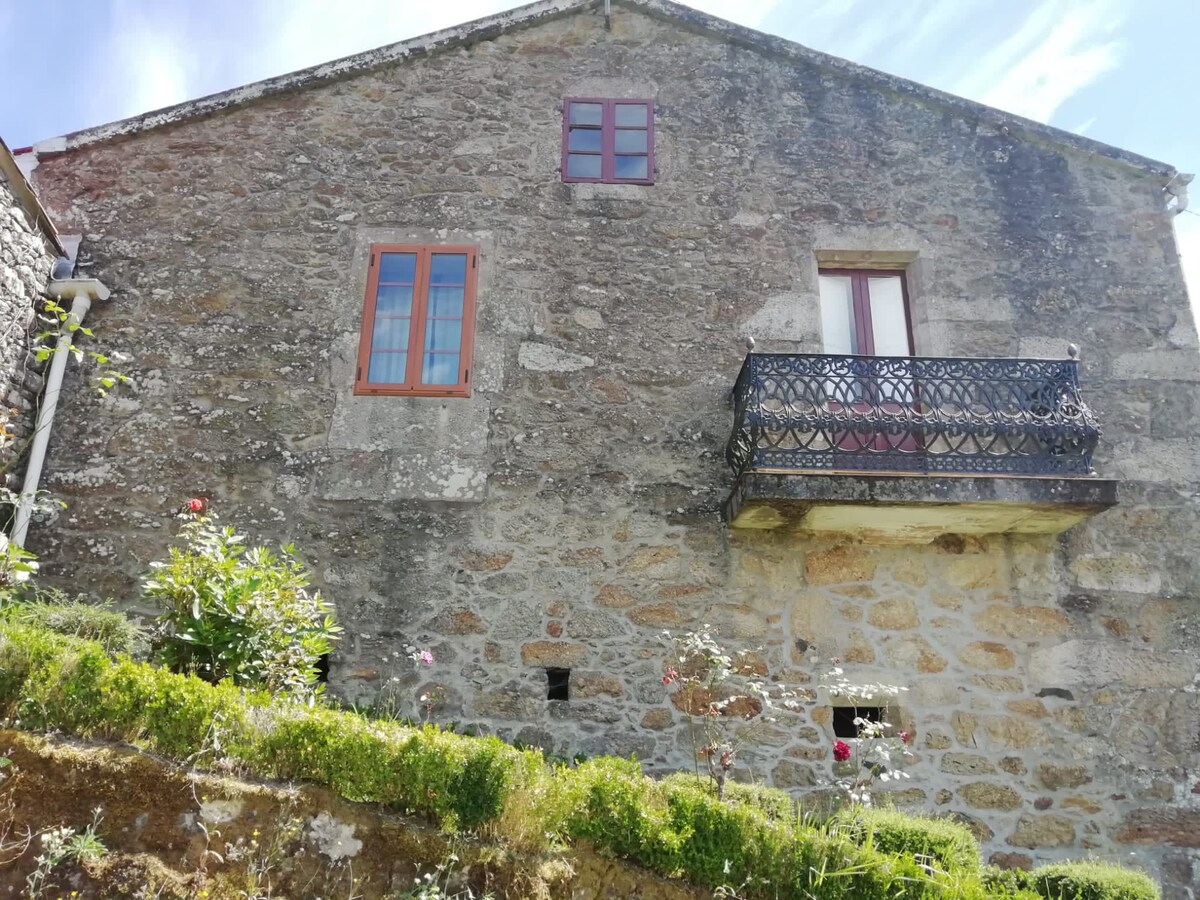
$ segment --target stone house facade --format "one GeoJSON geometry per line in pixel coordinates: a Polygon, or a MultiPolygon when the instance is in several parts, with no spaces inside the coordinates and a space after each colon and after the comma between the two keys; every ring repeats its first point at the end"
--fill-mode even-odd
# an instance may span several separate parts
{"type": "MultiPolygon", "coordinates": [[[[661,0],[579,0],[550,0],[460,28],[39,145],[34,179],[43,201],[63,228],[78,231],[113,299],[93,316],[104,343],[131,356],[135,387],[101,400],[79,389],[63,402],[47,483],[70,507],[30,536],[47,569],[139,608],[138,579],[165,551],[180,500],[198,493],[257,538],[295,541],[338,608],[347,636],[332,660],[331,689],[347,699],[405,698],[436,685],[439,717],[559,752],[635,754],[653,771],[692,765],[682,705],[663,684],[661,633],[712,624],[724,641],[787,685],[814,685],[821,660],[840,656],[853,679],[905,685],[898,723],[916,735],[909,779],[892,800],[970,821],[997,862],[1018,864],[1090,853],[1147,866],[1183,898],[1200,871],[1200,566],[1196,552],[1200,356],[1167,208],[1171,167],[722,22],[661,0]],[[431,646],[437,664],[414,675],[405,645],[431,646]],[[1104,434],[1077,405],[1076,381],[1104,434]]],[[[827,698],[743,751],[746,770],[803,794],[830,779],[837,704],[827,698]]]]}

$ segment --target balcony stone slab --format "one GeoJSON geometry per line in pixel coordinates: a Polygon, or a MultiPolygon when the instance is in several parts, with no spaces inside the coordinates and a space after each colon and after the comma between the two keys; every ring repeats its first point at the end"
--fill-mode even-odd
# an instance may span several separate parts
{"type": "Polygon", "coordinates": [[[970,476],[934,477],[924,475],[843,473],[776,473],[748,471],[739,476],[723,510],[726,520],[735,528],[779,529],[819,534],[842,534],[871,543],[928,543],[945,534],[977,535],[996,534],[1057,534],[1117,504],[1117,481],[1099,478],[1069,478],[970,476]]]}

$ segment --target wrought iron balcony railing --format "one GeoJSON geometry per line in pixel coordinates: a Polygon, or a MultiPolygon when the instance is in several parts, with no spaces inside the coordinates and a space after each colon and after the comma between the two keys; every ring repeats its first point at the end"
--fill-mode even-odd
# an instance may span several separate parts
{"type": "Polygon", "coordinates": [[[735,424],[725,452],[733,471],[804,472],[846,471],[883,473],[1084,476],[1092,474],[1092,457],[1100,433],[1094,416],[1080,399],[1076,359],[1056,360],[879,357],[805,354],[749,353],[734,388],[735,424]]]}

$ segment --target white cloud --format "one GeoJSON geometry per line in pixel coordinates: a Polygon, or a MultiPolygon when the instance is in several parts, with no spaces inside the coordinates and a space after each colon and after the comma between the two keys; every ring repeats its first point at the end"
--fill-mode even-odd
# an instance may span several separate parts
{"type": "MultiPolygon", "coordinates": [[[[269,71],[258,77],[292,71],[458,25],[522,5],[525,0],[451,0],[438,4],[397,3],[393,0],[358,0],[352,5],[331,4],[326,0],[277,0],[270,18],[275,23],[268,44],[261,50],[269,71]]],[[[751,27],[760,26],[779,0],[695,0],[692,5],[713,15],[751,27]]],[[[614,8],[614,15],[622,14],[621,8],[614,8]]]]}
{"type": "Polygon", "coordinates": [[[1039,4],[1015,32],[980,58],[971,69],[952,89],[956,93],[1032,119],[1048,122],[1062,104],[1119,63],[1124,44],[1112,36],[1124,18],[1110,2],[1079,3],[1074,0],[1048,0],[1039,4]]]}
{"type": "Polygon", "coordinates": [[[688,4],[711,15],[752,28],[760,27],[770,14],[779,4],[781,0],[690,0],[688,4]]]}
{"type": "Polygon", "coordinates": [[[460,24],[519,5],[511,0],[458,0],[436,4],[397,3],[393,0],[357,0],[352,4],[334,4],[324,0],[295,0],[274,3],[272,17],[274,27],[262,52],[262,60],[266,70],[261,77],[297,70],[460,24]]]}
{"type": "Polygon", "coordinates": [[[153,21],[136,3],[122,0],[112,6],[112,32],[109,46],[104,56],[105,64],[97,69],[103,76],[107,89],[95,91],[94,110],[101,121],[130,116],[181,102],[190,98],[188,69],[193,50],[175,34],[172,28],[153,21]]]}

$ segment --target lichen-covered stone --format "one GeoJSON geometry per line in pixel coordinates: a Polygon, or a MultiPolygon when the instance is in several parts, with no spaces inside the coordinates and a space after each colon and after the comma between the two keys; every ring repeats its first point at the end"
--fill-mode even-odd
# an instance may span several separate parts
{"type": "Polygon", "coordinates": [[[916,606],[912,600],[907,598],[897,598],[889,600],[879,601],[870,607],[867,617],[868,623],[878,628],[886,630],[903,630],[915,628],[919,625],[919,621],[916,606]]]}
{"type": "Polygon", "coordinates": [[[862,548],[846,546],[839,546],[827,550],[812,552],[807,555],[805,562],[805,577],[810,584],[834,584],[842,582],[868,581],[874,576],[876,565],[869,551],[862,548]]]}
{"type": "Polygon", "coordinates": [[[1037,766],[1036,772],[1039,783],[1049,790],[1058,790],[1064,788],[1074,788],[1092,781],[1092,776],[1087,767],[1079,765],[1063,765],[1044,763],[1037,766]]]}
{"type": "Polygon", "coordinates": [[[581,662],[587,658],[589,652],[587,646],[582,644],[562,641],[538,641],[521,645],[521,660],[526,665],[531,666],[568,668],[581,662]]]}
{"type": "Polygon", "coordinates": [[[1015,660],[1013,652],[1002,644],[992,641],[976,641],[965,646],[959,653],[959,658],[966,664],[971,667],[985,670],[1008,669],[1014,668],[1015,660]]]}
{"type": "Polygon", "coordinates": [[[942,754],[940,766],[941,771],[954,775],[973,776],[993,774],[997,771],[986,757],[980,755],[955,752],[942,754]]]}
{"type": "Polygon", "coordinates": [[[1020,808],[1022,800],[1019,794],[1012,787],[988,782],[974,782],[960,786],[958,790],[959,794],[970,807],[981,809],[989,809],[1010,810],[1020,808]]]}
{"type": "Polygon", "coordinates": [[[1060,815],[1049,814],[1047,815],[1024,815],[1019,818],[1016,829],[1007,840],[1010,845],[1034,849],[1068,847],[1074,844],[1076,839],[1076,829],[1071,819],[1060,815]]]}

